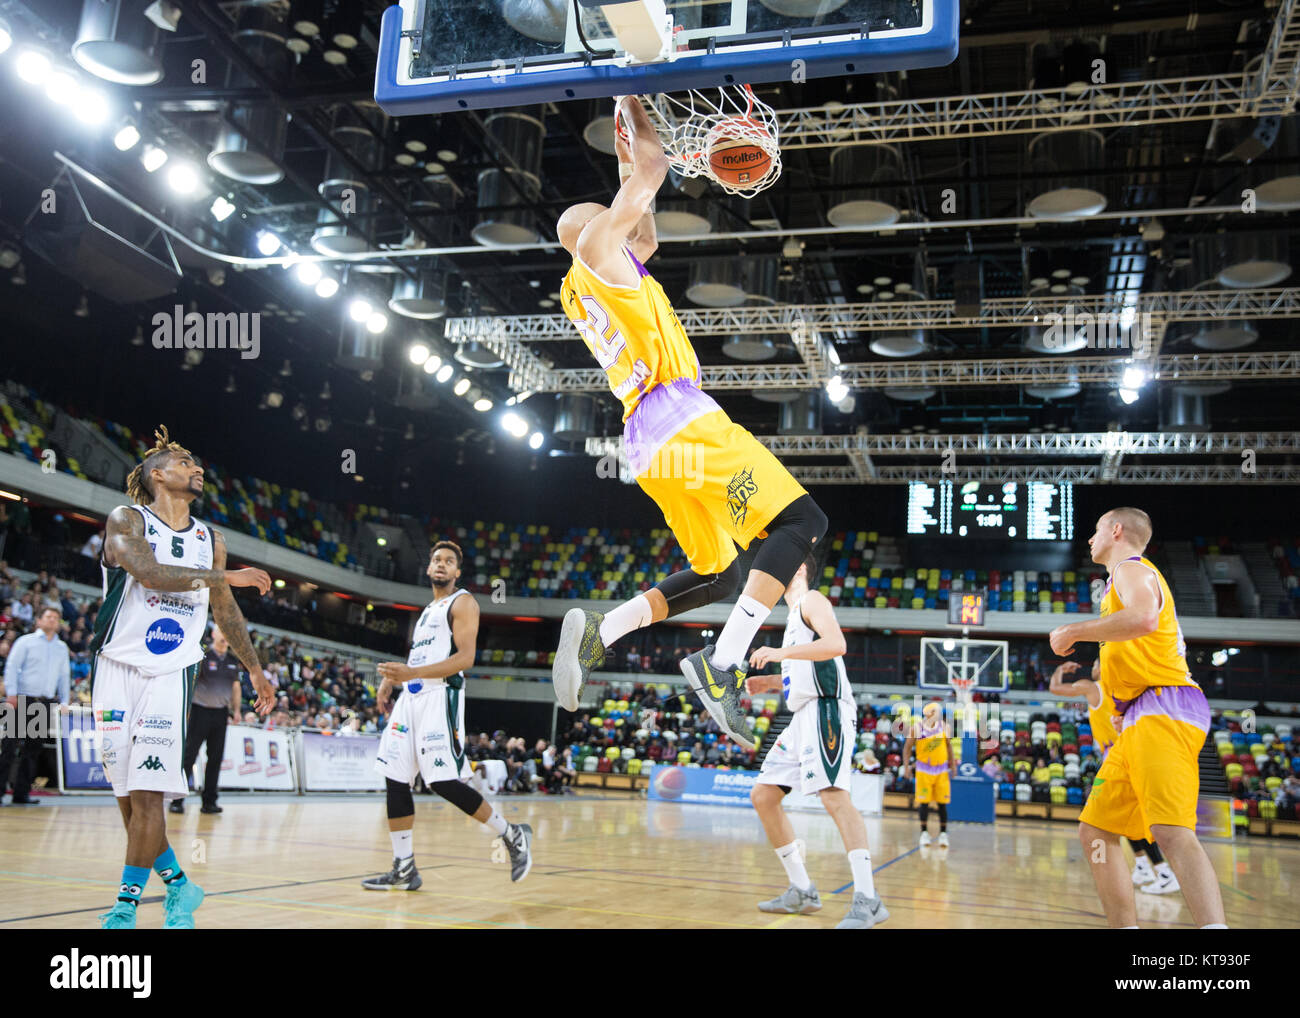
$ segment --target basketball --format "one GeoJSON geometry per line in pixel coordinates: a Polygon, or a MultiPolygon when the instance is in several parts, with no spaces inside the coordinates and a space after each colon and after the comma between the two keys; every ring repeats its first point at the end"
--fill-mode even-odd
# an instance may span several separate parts
{"type": "Polygon", "coordinates": [[[709,146],[709,167],[714,176],[722,182],[740,186],[756,184],[764,179],[771,170],[772,160],[768,152],[748,137],[731,137],[724,135],[709,146]]]}

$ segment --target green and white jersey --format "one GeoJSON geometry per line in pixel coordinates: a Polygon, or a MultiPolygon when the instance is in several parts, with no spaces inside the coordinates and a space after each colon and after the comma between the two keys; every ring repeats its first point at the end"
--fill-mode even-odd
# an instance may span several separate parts
{"type": "MultiPolygon", "coordinates": [[[[427,605],[419,617],[412,635],[412,644],[407,661],[408,666],[415,668],[442,662],[456,653],[450,618],[452,604],[460,596],[468,592],[463,588],[458,588],[447,596],[427,605]]],[[[413,694],[432,686],[448,684],[458,687],[463,685],[464,677],[462,672],[444,679],[416,680],[406,683],[405,690],[413,694]]]]}
{"type": "MultiPolygon", "coordinates": [[[[808,703],[822,697],[834,698],[856,708],[842,655],[829,660],[818,662],[786,659],[781,662],[783,692],[789,711],[795,712],[808,703]]],[[[818,635],[802,617],[802,598],[789,608],[782,646],[787,647],[810,643],[818,639],[818,635]]]]}
{"type": "MultiPolygon", "coordinates": [[[[121,566],[107,566],[100,555],[104,603],[97,616],[90,649],[97,654],[135,669],[145,677],[175,672],[201,661],[203,654],[200,642],[206,627],[210,588],[203,586],[191,591],[165,592],[147,589],[121,566]]],[[[210,570],[214,560],[212,528],[194,518],[184,531],[173,530],[146,506],[134,504],[130,508],[140,513],[145,523],[145,536],[160,564],[210,570]]]]}

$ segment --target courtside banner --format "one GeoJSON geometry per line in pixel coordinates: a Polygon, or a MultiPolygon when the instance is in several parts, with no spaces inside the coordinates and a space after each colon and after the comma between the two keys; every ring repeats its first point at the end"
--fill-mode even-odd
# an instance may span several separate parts
{"type": "Polygon", "coordinates": [[[61,715],[61,731],[58,746],[61,761],[63,788],[73,790],[111,791],[111,786],[104,771],[98,738],[92,713],[84,708],[73,708],[71,712],[61,715]]]}
{"type": "Polygon", "coordinates": [[[385,787],[385,779],[374,768],[379,746],[379,737],[370,735],[342,736],[304,730],[300,736],[303,787],[305,791],[382,791],[385,787]]]}
{"type": "MultiPolygon", "coordinates": [[[[296,773],[290,751],[290,732],[285,729],[266,730],[250,726],[228,725],[218,784],[220,790],[256,790],[297,791],[296,773]]],[[[206,743],[198,755],[194,770],[195,780],[201,783],[204,779],[206,763],[206,743]]]]}
{"type": "Polygon", "coordinates": [[[700,768],[690,768],[672,765],[655,765],[650,772],[649,798],[662,801],[750,807],[750,792],[758,775],[757,771],[724,770],[700,768]]]}

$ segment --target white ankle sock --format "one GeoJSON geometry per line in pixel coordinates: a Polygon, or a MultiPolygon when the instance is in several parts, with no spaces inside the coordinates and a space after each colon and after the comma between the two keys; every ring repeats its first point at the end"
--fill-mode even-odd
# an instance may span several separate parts
{"type": "Polygon", "coordinates": [[[807,872],[802,858],[798,850],[798,842],[792,842],[787,845],[776,849],[776,853],[782,864],[792,885],[803,891],[807,891],[813,884],[807,872]]]}
{"type": "Polygon", "coordinates": [[[395,859],[404,860],[413,857],[413,830],[390,831],[390,837],[395,859]]]}
{"type": "Polygon", "coordinates": [[[855,893],[865,894],[868,898],[875,897],[874,883],[869,852],[866,848],[848,852],[848,858],[853,876],[855,893]]]}
{"type": "Polygon", "coordinates": [[[1126,930],[1135,929],[1139,929],[1139,927],[1135,925],[1131,925],[1133,926],[1128,926],[1119,928],[1117,929],[1126,930]]]}
{"type": "Polygon", "coordinates": [[[627,633],[650,625],[652,621],[652,608],[645,595],[641,594],[626,602],[617,606],[606,615],[601,623],[599,630],[602,642],[607,647],[627,633]]]}
{"type": "Polygon", "coordinates": [[[1228,928],[1226,924],[1207,924],[1204,926],[1200,927],[1200,929],[1226,929],[1228,928]]]}
{"type": "Polygon", "coordinates": [[[484,822],[492,831],[498,835],[505,835],[508,828],[508,824],[494,806],[491,816],[484,822]]]}
{"type": "Polygon", "coordinates": [[[749,647],[759,629],[772,610],[751,597],[742,594],[719,635],[713,656],[713,663],[720,668],[730,668],[745,661],[749,647]]]}

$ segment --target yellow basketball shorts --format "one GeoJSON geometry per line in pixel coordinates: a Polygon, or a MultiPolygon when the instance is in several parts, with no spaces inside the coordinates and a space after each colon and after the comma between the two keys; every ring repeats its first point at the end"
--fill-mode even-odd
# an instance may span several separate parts
{"type": "Polygon", "coordinates": [[[1097,828],[1127,837],[1152,840],[1151,825],[1167,825],[1195,829],[1199,788],[1198,756],[1209,730],[1209,709],[1203,693],[1197,686],[1152,687],[1133,701],[1125,711],[1122,731],[1100,767],[1080,820],[1097,828]]]}
{"type": "Polygon", "coordinates": [[[637,483],[657,503],[694,571],[704,575],[722,572],[738,555],[736,545],[746,549],[754,538],[766,536],[764,529],[781,510],[807,493],[777,458],[744,428],[731,421],[724,411],[718,410],[696,417],[659,446],[648,467],[636,476],[637,483]]]}
{"type": "Polygon", "coordinates": [[[951,799],[950,773],[946,770],[939,774],[929,774],[918,770],[916,774],[915,787],[915,803],[920,804],[949,804],[951,799]]]}

